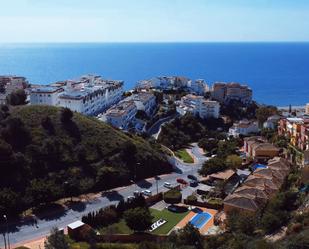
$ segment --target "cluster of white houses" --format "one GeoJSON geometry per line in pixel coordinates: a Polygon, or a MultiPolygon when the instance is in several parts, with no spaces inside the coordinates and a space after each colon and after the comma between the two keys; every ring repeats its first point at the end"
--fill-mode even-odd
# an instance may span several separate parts
{"type": "Polygon", "coordinates": [[[104,79],[100,76],[94,75],[86,75],[77,80],[69,80],[46,86],[35,87],[31,89],[30,98],[30,105],[49,105],[53,106],[66,107],[74,111],[87,115],[94,115],[108,108],[121,100],[123,93],[123,81],[108,80],[104,79]]]}

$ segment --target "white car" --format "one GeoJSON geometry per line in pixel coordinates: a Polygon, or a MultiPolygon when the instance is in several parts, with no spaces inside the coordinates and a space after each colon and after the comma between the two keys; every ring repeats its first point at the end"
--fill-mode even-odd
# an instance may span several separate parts
{"type": "Polygon", "coordinates": [[[151,196],[152,194],[153,193],[149,190],[143,190],[142,193],[143,194],[147,196],[151,196]]]}
{"type": "Polygon", "coordinates": [[[171,183],[167,182],[164,182],[164,187],[169,188],[173,187],[172,186],[171,183]]]}

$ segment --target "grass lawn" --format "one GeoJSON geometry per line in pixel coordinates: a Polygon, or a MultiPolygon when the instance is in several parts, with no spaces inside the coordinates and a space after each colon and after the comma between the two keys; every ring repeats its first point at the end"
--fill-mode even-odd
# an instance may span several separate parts
{"type": "Polygon", "coordinates": [[[189,213],[189,211],[181,213],[178,213],[172,212],[166,209],[159,211],[154,209],[150,209],[152,216],[154,216],[153,222],[154,221],[156,221],[160,219],[163,219],[167,221],[166,223],[154,231],[152,232],[155,234],[166,234],[176,225],[189,213]]]}
{"type": "MultiPolygon", "coordinates": [[[[172,212],[166,209],[159,211],[154,209],[150,209],[150,211],[153,217],[154,217],[153,222],[154,222],[160,219],[164,219],[168,222],[166,223],[151,233],[156,234],[166,234],[176,225],[187,215],[189,211],[181,213],[178,213],[172,212]]],[[[107,227],[103,227],[98,230],[102,234],[110,233],[121,234],[130,234],[134,232],[128,227],[123,219],[122,219],[117,223],[115,223],[107,227]]]]}
{"type": "Polygon", "coordinates": [[[177,151],[176,150],[175,155],[179,158],[184,162],[187,163],[194,163],[194,161],[190,154],[184,149],[181,149],[177,151]]]}

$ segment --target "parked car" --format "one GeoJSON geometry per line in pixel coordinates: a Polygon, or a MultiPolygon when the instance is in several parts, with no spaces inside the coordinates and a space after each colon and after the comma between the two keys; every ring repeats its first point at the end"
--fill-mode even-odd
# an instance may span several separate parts
{"type": "Polygon", "coordinates": [[[164,182],[164,187],[169,188],[173,187],[172,186],[171,183],[167,182],[164,182]]]}
{"type": "Polygon", "coordinates": [[[135,197],[140,195],[141,193],[137,190],[133,192],[133,194],[135,197]]]}
{"type": "Polygon", "coordinates": [[[193,187],[199,186],[198,185],[198,181],[192,180],[190,182],[190,186],[193,187]]]}
{"type": "Polygon", "coordinates": [[[193,175],[189,175],[187,176],[189,180],[190,179],[196,181],[197,181],[197,177],[193,175]]]}
{"type": "Polygon", "coordinates": [[[149,190],[143,190],[142,193],[143,195],[150,196],[152,195],[152,192],[149,190]]]}
{"type": "Polygon", "coordinates": [[[185,184],[185,185],[189,183],[185,180],[181,178],[177,178],[176,181],[181,184],[185,184]]]}

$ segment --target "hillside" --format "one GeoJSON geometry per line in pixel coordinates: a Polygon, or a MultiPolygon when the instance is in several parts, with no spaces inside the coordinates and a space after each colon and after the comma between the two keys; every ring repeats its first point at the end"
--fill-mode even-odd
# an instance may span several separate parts
{"type": "Polygon", "coordinates": [[[137,178],[142,178],[155,175],[155,174],[170,171],[170,167],[166,161],[165,156],[161,153],[159,144],[150,144],[139,137],[121,132],[104,123],[92,118],[76,113],[71,118],[72,112],[65,109],[43,106],[25,106],[15,108],[9,111],[2,107],[0,115],[1,122],[0,145],[0,213],[5,211],[10,212],[20,211],[28,207],[34,206],[48,202],[64,196],[76,195],[86,192],[106,189],[128,183],[134,177],[136,169],[137,178]]]}

